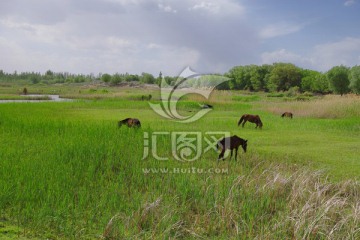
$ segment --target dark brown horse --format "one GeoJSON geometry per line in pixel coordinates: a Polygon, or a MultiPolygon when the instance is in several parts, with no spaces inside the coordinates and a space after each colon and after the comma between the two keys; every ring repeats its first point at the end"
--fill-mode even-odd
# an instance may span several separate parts
{"type": "Polygon", "coordinates": [[[139,120],[135,118],[127,118],[118,122],[118,127],[121,127],[123,125],[127,125],[129,127],[141,127],[141,124],[139,120]]]}
{"type": "Polygon", "coordinates": [[[244,127],[245,123],[248,121],[256,124],[256,127],[255,128],[259,127],[261,129],[263,125],[259,116],[260,115],[256,115],[244,114],[240,119],[238,123],[238,127],[242,122],[242,127],[244,127]]]}
{"type": "Polygon", "coordinates": [[[233,154],[233,150],[235,149],[235,162],[237,158],[237,154],[239,146],[241,145],[245,153],[247,149],[247,144],[248,140],[245,140],[235,135],[234,136],[226,138],[221,139],[217,144],[217,149],[221,148],[222,150],[218,158],[218,160],[222,160],[220,159],[226,160],[222,157],[224,157],[225,150],[227,149],[231,150],[231,153],[230,160],[233,154]]]}
{"type": "Polygon", "coordinates": [[[282,119],[284,117],[288,117],[292,119],[293,118],[293,114],[290,112],[285,112],[281,115],[282,119]]]}

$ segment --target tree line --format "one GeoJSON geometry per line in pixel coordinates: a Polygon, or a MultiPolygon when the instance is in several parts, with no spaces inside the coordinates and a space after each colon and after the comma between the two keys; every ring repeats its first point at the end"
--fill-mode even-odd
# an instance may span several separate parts
{"type": "MultiPolygon", "coordinates": [[[[296,66],[290,63],[275,63],[271,64],[236,66],[232,68],[224,74],[220,74],[203,76],[198,79],[190,79],[187,83],[188,87],[203,86],[207,82],[215,83],[218,77],[225,77],[231,79],[221,84],[216,88],[226,90],[243,90],[273,92],[288,91],[291,89],[295,89],[301,92],[308,92],[325,94],[330,93],[344,94],[352,92],[360,95],[360,66],[348,67],[342,65],[333,67],[328,72],[319,72],[314,70],[304,69],[296,66]]],[[[88,75],[76,74],[72,74],[65,72],[56,73],[50,70],[46,71],[44,74],[32,72],[16,73],[6,73],[0,69],[0,81],[22,81],[28,83],[36,84],[41,83],[45,84],[60,83],[76,83],[96,81],[100,81],[110,85],[117,85],[123,82],[139,82],[149,84],[156,84],[160,85],[163,78],[169,86],[173,86],[178,79],[177,77],[163,76],[161,72],[155,77],[149,73],[143,73],[140,75],[127,73],[123,74],[117,73],[113,74],[101,73],[96,76],[93,74],[88,75]]]]}
{"type": "Polygon", "coordinates": [[[225,75],[231,79],[224,87],[228,87],[230,89],[240,89],[254,91],[261,91],[272,92],[287,91],[292,88],[296,88],[303,92],[307,92],[320,93],[324,94],[333,92],[341,95],[351,92],[358,94],[360,93],[360,66],[355,66],[351,68],[342,65],[333,67],[328,71],[324,73],[313,70],[305,69],[300,68],[290,63],[275,63],[271,65],[264,64],[260,66],[256,65],[236,66],[229,70],[225,75]]]}

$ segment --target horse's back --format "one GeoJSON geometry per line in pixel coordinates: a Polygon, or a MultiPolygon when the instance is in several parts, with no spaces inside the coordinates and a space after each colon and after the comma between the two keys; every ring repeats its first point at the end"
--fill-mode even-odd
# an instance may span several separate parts
{"type": "Polygon", "coordinates": [[[119,128],[122,124],[126,124],[129,127],[140,127],[141,125],[140,120],[136,118],[128,118],[124,119],[118,122],[118,124],[119,128]]]}
{"type": "Polygon", "coordinates": [[[133,124],[137,126],[141,126],[141,123],[139,119],[134,118],[133,120],[133,124]]]}

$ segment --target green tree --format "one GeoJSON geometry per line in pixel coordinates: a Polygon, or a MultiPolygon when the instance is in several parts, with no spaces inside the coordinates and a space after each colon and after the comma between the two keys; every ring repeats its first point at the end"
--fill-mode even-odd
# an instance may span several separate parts
{"type": "Polygon", "coordinates": [[[174,86],[175,83],[177,79],[177,77],[175,77],[165,76],[165,80],[168,85],[173,86],[174,86]]]}
{"type": "Polygon", "coordinates": [[[163,76],[162,72],[160,72],[158,77],[156,79],[156,83],[159,87],[161,84],[161,82],[163,78],[163,76]]]}
{"type": "Polygon", "coordinates": [[[126,82],[135,81],[139,81],[140,79],[138,75],[135,75],[126,73],[124,77],[126,82]]]}
{"type": "Polygon", "coordinates": [[[268,85],[269,90],[274,91],[285,91],[290,89],[291,87],[300,86],[301,78],[301,69],[292,64],[288,63],[276,63],[270,74],[268,85]]]}
{"type": "Polygon", "coordinates": [[[74,78],[74,82],[77,83],[85,82],[85,76],[82,75],[78,75],[74,78]]]}
{"type": "Polygon", "coordinates": [[[329,93],[330,89],[329,88],[329,82],[327,77],[326,74],[321,73],[317,76],[316,76],[312,91],[315,92],[325,94],[325,93],[329,93]]]}
{"type": "Polygon", "coordinates": [[[234,67],[231,69],[229,71],[225,76],[230,78],[231,79],[229,83],[230,90],[231,89],[238,89],[242,90],[244,89],[253,90],[251,82],[251,71],[257,66],[253,65],[248,65],[246,66],[238,66],[234,67]]]}
{"type": "Polygon", "coordinates": [[[351,68],[349,76],[350,84],[349,86],[352,91],[357,94],[360,94],[360,65],[358,65],[351,68]]]}
{"type": "Polygon", "coordinates": [[[342,95],[349,92],[349,73],[349,69],[342,65],[340,66],[336,66],[331,69],[327,72],[327,77],[330,84],[330,88],[336,93],[342,95]]]}
{"type": "Polygon", "coordinates": [[[116,85],[122,82],[122,80],[123,80],[121,75],[117,73],[115,74],[111,77],[111,83],[112,85],[116,85]]]}
{"type": "Polygon", "coordinates": [[[301,71],[302,75],[301,81],[301,85],[300,86],[302,91],[314,91],[316,79],[321,73],[318,72],[313,70],[305,69],[301,71]]]}
{"type": "Polygon", "coordinates": [[[250,71],[250,80],[252,87],[253,90],[257,91],[261,91],[266,90],[266,81],[273,67],[270,65],[265,64],[261,66],[253,66],[250,71]]]}
{"type": "Polygon", "coordinates": [[[153,75],[149,73],[142,73],[142,75],[140,81],[144,83],[150,84],[154,84],[155,83],[155,79],[153,75]]]}
{"type": "Polygon", "coordinates": [[[53,80],[54,76],[54,72],[50,71],[52,70],[47,70],[46,72],[43,80],[46,82],[53,80]]]}
{"type": "Polygon", "coordinates": [[[41,76],[36,74],[32,74],[30,77],[30,81],[34,84],[36,84],[40,82],[41,76]]]}
{"type": "Polygon", "coordinates": [[[102,81],[106,83],[110,82],[112,77],[111,76],[110,74],[104,73],[106,74],[102,74],[101,78],[101,82],[102,81]]]}

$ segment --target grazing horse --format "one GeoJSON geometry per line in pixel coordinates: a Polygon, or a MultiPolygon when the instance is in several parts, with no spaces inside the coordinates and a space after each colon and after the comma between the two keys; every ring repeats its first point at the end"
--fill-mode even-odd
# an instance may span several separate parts
{"type": "Polygon", "coordinates": [[[139,120],[135,118],[127,118],[118,122],[118,127],[121,127],[123,125],[127,125],[129,127],[141,127],[141,124],[139,120]]]}
{"type": "Polygon", "coordinates": [[[212,109],[213,107],[213,106],[209,104],[205,104],[200,107],[203,109],[212,109]]]}
{"type": "Polygon", "coordinates": [[[288,117],[292,119],[293,118],[293,114],[290,112],[285,112],[281,115],[282,119],[284,117],[288,117]]]}
{"type": "Polygon", "coordinates": [[[248,140],[245,140],[235,135],[234,136],[226,138],[221,139],[217,144],[217,149],[221,148],[222,150],[218,158],[219,161],[221,159],[226,160],[223,158],[226,149],[230,149],[231,151],[231,153],[230,160],[233,154],[233,149],[235,149],[235,162],[237,159],[237,154],[239,146],[241,145],[245,153],[247,149],[247,144],[248,140]]]}
{"type": "Polygon", "coordinates": [[[259,127],[261,129],[263,125],[259,116],[260,115],[256,115],[244,114],[240,119],[238,123],[238,127],[242,122],[242,127],[244,127],[245,123],[248,121],[256,124],[256,127],[255,128],[259,127]]]}

